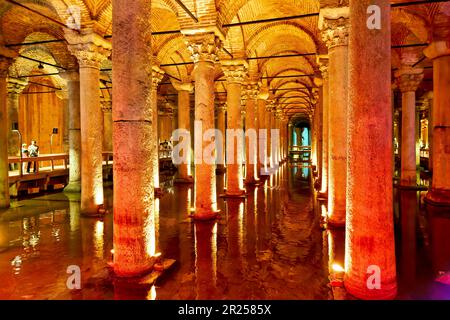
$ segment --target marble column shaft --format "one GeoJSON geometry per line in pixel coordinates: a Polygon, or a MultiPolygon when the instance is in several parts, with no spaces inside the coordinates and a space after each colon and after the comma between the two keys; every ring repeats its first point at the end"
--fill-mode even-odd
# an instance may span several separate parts
{"type": "Polygon", "coordinates": [[[342,12],[337,15],[338,19],[329,19],[325,13],[324,23],[322,27],[322,36],[324,41],[328,47],[329,65],[328,71],[329,79],[329,94],[333,101],[333,107],[328,110],[329,135],[328,172],[328,223],[333,225],[340,226],[345,225],[346,209],[346,192],[347,170],[347,130],[348,88],[348,8],[341,8],[342,12]]]}
{"type": "Polygon", "coordinates": [[[346,248],[344,285],[349,293],[360,299],[393,299],[397,293],[393,206],[392,137],[391,86],[391,9],[389,0],[350,0],[349,67],[348,158],[346,248]],[[381,29],[369,29],[367,25],[368,17],[367,8],[372,5],[377,5],[380,9],[381,29]]]}
{"type": "Polygon", "coordinates": [[[155,144],[156,133],[154,127],[152,88],[151,6],[147,0],[113,0],[113,41],[114,53],[112,60],[114,85],[113,90],[113,130],[114,164],[114,271],[116,275],[124,277],[138,276],[150,270],[154,264],[156,247],[154,177],[155,173],[152,161],[156,153],[155,144]]]}

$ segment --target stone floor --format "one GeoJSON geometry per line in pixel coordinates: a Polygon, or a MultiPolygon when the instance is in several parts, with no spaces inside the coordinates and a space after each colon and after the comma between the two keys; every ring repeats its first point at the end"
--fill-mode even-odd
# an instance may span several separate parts
{"type": "MultiPolygon", "coordinates": [[[[217,222],[194,224],[189,218],[193,195],[192,187],[185,185],[169,186],[164,196],[157,203],[159,210],[157,222],[158,248],[165,258],[176,259],[176,265],[163,275],[153,287],[112,280],[108,272],[107,263],[112,259],[112,215],[108,214],[102,219],[81,218],[79,214],[79,196],[69,196],[59,193],[14,202],[12,208],[0,213],[0,299],[334,299],[343,297],[329,286],[329,267],[335,263],[343,265],[344,230],[323,231],[319,226],[321,207],[311,189],[310,168],[285,165],[263,185],[247,189],[247,200],[219,200],[221,216],[217,222]],[[67,269],[71,264],[80,266],[82,274],[82,289],[73,291],[66,289],[67,269]]],[[[450,270],[450,246],[449,242],[450,218],[446,214],[434,213],[418,208],[418,193],[397,194],[396,214],[397,251],[400,289],[399,299],[450,299],[450,286],[434,281],[439,272],[450,270]]],[[[106,206],[112,212],[112,189],[106,188],[106,206]]],[[[224,176],[218,176],[218,195],[223,192],[224,176]]]]}

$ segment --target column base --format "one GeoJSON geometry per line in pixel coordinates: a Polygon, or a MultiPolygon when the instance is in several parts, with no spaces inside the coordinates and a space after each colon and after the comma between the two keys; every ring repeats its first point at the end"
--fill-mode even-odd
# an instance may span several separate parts
{"type": "Polygon", "coordinates": [[[115,265],[114,262],[110,263],[110,267],[112,267],[113,277],[119,280],[125,281],[126,280],[138,280],[138,279],[143,277],[152,272],[157,259],[156,257],[152,257],[148,263],[142,266],[137,270],[133,270],[125,269],[114,268],[115,265]]]}
{"type": "Polygon", "coordinates": [[[326,220],[327,228],[332,229],[340,229],[345,228],[346,224],[345,219],[344,221],[340,220],[332,220],[328,218],[326,220]]]}
{"type": "Polygon", "coordinates": [[[247,196],[247,194],[245,190],[241,190],[240,192],[227,192],[227,191],[219,196],[221,198],[246,198],[247,196]]]}
{"type": "Polygon", "coordinates": [[[434,206],[443,207],[450,207],[450,190],[440,189],[434,189],[432,188],[427,194],[424,200],[427,203],[434,206]]]}
{"type": "Polygon", "coordinates": [[[81,191],[81,182],[79,181],[75,182],[69,182],[69,183],[64,189],[64,193],[80,193],[81,191]]]}
{"type": "Polygon", "coordinates": [[[186,178],[178,178],[174,180],[174,183],[177,184],[193,184],[194,182],[193,177],[190,177],[186,178]]]}
{"type": "Polygon", "coordinates": [[[355,281],[345,275],[344,284],[345,288],[349,294],[359,299],[366,300],[392,300],[396,298],[397,294],[397,287],[395,278],[392,283],[381,283],[381,289],[372,289],[367,288],[366,280],[355,281]]]}
{"type": "Polygon", "coordinates": [[[328,193],[326,192],[319,192],[317,196],[318,199],[321,200],[328,200],[328,193]]]}
{"type": "Polygon", "coordinates": [[[203,211],[197,211],[197,210],[193,212],[195,213],[189,216],[195,221],[200,221],[198,222],[204,221],[208,221],[215,220],[219,217],[220,211],[221,210],[213,211],[214,210],[207,211],[201,210],[203,211]]]}
{"type": "Polygon", "coordinates": [[[80,210],[80,214],[82,217],[89,218],[100,218],[104,217],[107,212],[104,208],[103,205],[99,205],[101,206],[98,206],[97,210],[80,210]]]}

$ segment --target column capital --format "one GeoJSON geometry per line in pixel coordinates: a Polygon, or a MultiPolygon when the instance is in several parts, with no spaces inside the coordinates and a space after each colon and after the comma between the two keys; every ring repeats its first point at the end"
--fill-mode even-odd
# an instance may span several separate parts
{"type": "Polygon", "coordinates": [[[415,68],[408,66],[403,66],[402,68],[395,72],[395,76],[398,87],[402,93],[409,92],[415,92],[422,81],[424,76],[422,68],[415,68]]]}
{"type": "Polygon", "coordinates": [[[217,35],[213,31],[208,33],[201,33],[185,34],[186,39],[186,43],[192,59],[195,64],[202,61],[206,62],[210,62],[214,63],[218,61],[218,53],[221,48],[223,44],[223,40],[217,35]]]}
{"type": "Polygon", "coordinates": [[[162,80],[163,80],[165,72],[162,69],[155,65],[152,65],[152,88],[153,90],[157,90],[158,87],[162,80]]]}
{"type": "Polygon", "coordinates": [[[68,100],[69,96],[69,94],[67,90],[57,90],[56,92],[55,90],[55,95],[61,100],[68,100]]]}
{"type": "Polygon", "coordinates": [[[104,114],[105,113],[112,113],[112,101],[109,99],[101,99],[100,104],[101,104],[101,108],[104,114]]]}
{"type": "Polygon", "coordinates": [[[249,82],[245,84],[245,90],[247,95],[249,99],[255,100],[258,99],[258,96],[260,92],[260,87],[258,83],[256,82],[249,82]]]}
{"type": "Polygon", "coordinates": [[[14,78],[8,78],[7,83],[8,94],[20,94],[25,89],[28,84],[28,81],[14,78]]]}
{"type": "Polygon", "coordinates": [[[450,54],[450,41],[433,41],[425,50],[424,48],[424,53],[426,57],[432,60],[444,56],[449,56],[450,54]]]}
{"type": "Polygon", "coordinates": [[[185,91],[191,93],[194,91],[194,84],[193,86],[192,82],[186,82],[172,81],[172,84],[174,88],[178,91],[185,91]]]}
{"type": "Polygon", "coordinates": [[[5,78],[8,76],[8,71],[10,66],[18,55],[18,53],[17,52],[2,46],[0,46],[0,77],[5,78]]]}
{"type": "Polygon", "coordinates": [[[316,61],[319,67],[319,69],[322,75],[322,79],[324,80],[328,79],[328,71],[329,59],[327,55],[319,55],[318,57],[317,55],[316,61]]]}
{"type": "Polygon", "coordinates": [[[68,47],[69,51],[77,58],[79,66],[82,68],[94,68],[99,69],[103,61],[107,59],[111,53],[112,46],[110,42],[106,40],[101,36],[90,30],[86,30],[81,35],[76,33],[72,30],[65,30],[65,37],[69,44],[68,47]]]}
{"type": "Polygon", "coordinates": [[[321,30],[322,39],[325,43],[329,49],[339,46],[347,46],[349,37],[349,26],[350,28],[349,18],[350,14],[349,7],[339,7],[337,8],[325,8],[320,10],[319,19],[319,30],[321,30]]]}
{"type": "Polygon", "coordinates": [[[221,62],[222,68],[228,83],[238,83],[242,84],[244,81],[247,75],[248,69],[248,65],[246,61],[242,60],[225,60],[221,62]]]}

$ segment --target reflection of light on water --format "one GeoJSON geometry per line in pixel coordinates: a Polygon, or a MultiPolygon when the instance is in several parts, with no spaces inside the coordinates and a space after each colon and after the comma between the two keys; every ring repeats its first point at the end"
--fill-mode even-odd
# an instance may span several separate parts
{"type": "Polygon", "coordinates": [[[102,221],[97,221],[95,225],[94,236],[94,238],[95,254],[97,258],[102,259],[103,257],[104,237],[104,222],[102,221]]]}
{"type": "Polygon", "coordinates": [[[189,216],[191,210],[192,196],[192,189],[190,188],[188,188],[187,197],[187,212],[189,216]]]}
{"type": "Polygon", "coordinates": [[[147,298],[147,300],[156,300],[157,295],[156,290],[156,288],[154,284],[149,291],[147,298]]]}
{"type": "Polygon", "coordinates": [[[244,236],[244,202],[241,202],[239,205],[238,219],[239,227],[239,244],[240,254],[242,254],[244,245],[243,246],[244,236]]]}
{"type": "Polygon", "coordinates": [[[327,217],[327,210],[325,205],[323,203],[321,206],[321,216],[325,218],[327,217]]]}
{"type": "Polygon", "coordinates": [[[215,287],[217,283],[217,230],[218,226],[217,221],[214,225],[212,232],[212,236],[211,243],[212,248],[213,274],[213,283],[215,287]]]}
{"type": "Polygon", "coordinates": [[[154,218],[155,226],[155,251],[153,255],[153,256],[155,255],[157,250],[158,250],[159,236],[160,223],[159,219],[160,213],[160,199],[156,197],[155,202],[154,218]]]}
{"type": "Polygon", "coordinates": [[[332,266],[332,270],[336,272],[341,273],[345,272],[344,268],[339,264],[337,263],[333,263],[332,266]]]}
{"type": "Polygon", "coordinates": [[[13,268],[14,275],[16,275],[20,274],[22,264],[22,260],[21,256],[17,256],[11,261],[11,265],[13,268]]]}
{"type": "Polygon", "coordinates": [[[154,215],[150,212],[146,218],[145,222],[144,223],[144,235],[146,252],[148,256],[154,256],[156,252],[156,237],[155,230],[154,215]]]}

